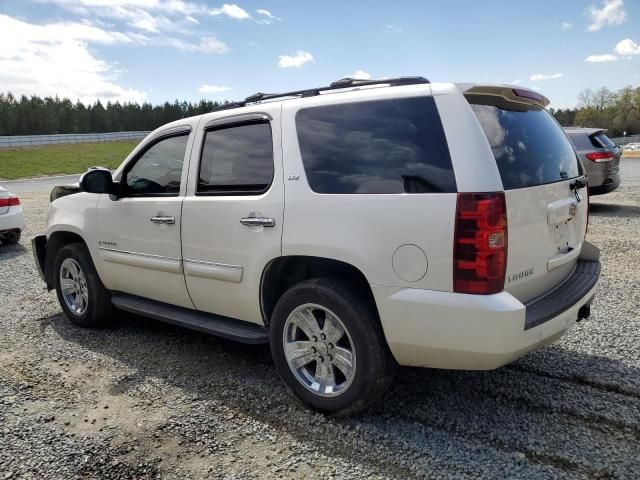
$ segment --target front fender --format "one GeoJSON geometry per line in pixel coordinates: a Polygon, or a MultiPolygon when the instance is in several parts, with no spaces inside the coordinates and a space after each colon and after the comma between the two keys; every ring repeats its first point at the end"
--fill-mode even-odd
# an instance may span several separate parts
{"type": "Polygon", "coordinates": [[[54,287],[56,282],[50,277],[58,250],[67,243],[81,241],[85,243],[97,268],[96,259],[97,251],[95,247],[95,232],[99,195],[82,192],[62,197],[55,200],[49,206],[46,236],[46,251],[43,272],[49,289],[54,287]]]}

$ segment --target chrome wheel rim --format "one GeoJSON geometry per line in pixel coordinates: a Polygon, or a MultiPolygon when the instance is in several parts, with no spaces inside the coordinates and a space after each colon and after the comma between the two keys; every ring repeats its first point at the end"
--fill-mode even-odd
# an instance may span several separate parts
{"type": "Polygon", "coordinates": [[[67,307],[72,313],[79,316],[85,313],[88,307],[88,289],[85,275],[77,261],[71,258],[67,258],[62,263],[60,270],[60,285],[62,296],[67,307]]]}
{"type": "Polygon", "coordinates": [[[315,304],[304,304],[294,309],[287,318],[283,334],[284,351],[287,362],[297,381],[314,394],[324,397],[336,397],[345,392],[353,381],[356,369],[356,352],[350,335],[344,324],[337,315],[325,307],[315,304]]]}

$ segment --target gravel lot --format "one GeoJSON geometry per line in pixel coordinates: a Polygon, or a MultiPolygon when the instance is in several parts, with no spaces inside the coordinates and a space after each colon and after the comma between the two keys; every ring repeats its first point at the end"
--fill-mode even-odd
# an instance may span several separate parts
{"type": "Polygon", "coordinates": [[[28,239],[44,230],[50,181],[12,182],[6,186],[21,196],[29,223],[22,245],[0,248],[0,479],[133,478],[414,478],[639,478],[640,463],[640,160],[623,160],[623,185],[616,193],[592,199],[589,239],[603,249],[603,278],[591,320],[579,324],[557,344],[531,354],[512,365],[492,372],[463,372],[402,369],[384,400],[357,417],[337,420],[304,410],[287,392],[275,373],[267,348],[241,345],[132,316],[121,317],[116,327],[103,330],[79,330],[61,316],[54,292],[47,293],[36,272],[28,239]]]}

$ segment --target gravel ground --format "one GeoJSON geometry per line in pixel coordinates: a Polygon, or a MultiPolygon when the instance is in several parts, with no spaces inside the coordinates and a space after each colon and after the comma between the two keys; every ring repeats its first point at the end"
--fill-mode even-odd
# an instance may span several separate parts
{"type": "Polygon", "coordinates": [[[460,372],[402,368],[391,389],[381,402],[355,418],[331,419],[304,409],[288,394],[276,374],[266,347],[241,345],[124,314],[113,329],[81,331],[62,317],[54,292],[47,293],[37,275],[27,238],[43,231],[50,182],[15,182],[8,185],[23,200],[29,223],[22,245],[0,248],[0,480],[12,478],[56,479],[77,478],[388,478],[638,478],[640,470],[640,228],[640,160],[625,160],[622,166],[623,186],[615,193],[592,199],[589,239],[603,250],[603,277],[591,320],[578,324],[562,340],[499,370],[488,372],[460,372]]]}

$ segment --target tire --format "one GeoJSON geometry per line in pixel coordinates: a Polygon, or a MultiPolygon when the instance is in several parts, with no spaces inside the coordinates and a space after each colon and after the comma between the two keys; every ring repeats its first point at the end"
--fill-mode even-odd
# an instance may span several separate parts
{"type": "Polygon", "coordinates": [[[386,390],[392,381],[396,365],[388,347],[373,303],[356,290],[350,283],[334,278],[317,278],[298,283],[285,292],[278,301],[271,318],[270,331],[270,346],[276,369],[289,389],[306,405],[321,412],[339,416],[347,416],[362,410],[377,400],[386,390]],[[349,357],[353,360],[349,369],[349,357]]]}
{"type": "Polygon", "coordinates": [[[87,248],[83,243],[72,243],[61,248],[56,255],[54,266],[56,290],[59,302],[66,317],[75,324],[82,327],[93,327],[104,326],[111,321],[114,310],[109,293],[103,285],[96,271],[87,248]],[[73,283],[76,294],[66,291],[75,298],[71,305],[65,298],[61,282],[61,276],[73,283]],[[74,268],[79,269],[84,281],[81,276],[74,277],[72,272],[74,268]]]}
{"type": "Polygon", "coordinates": [[[21,231],[19,230],[11,230],[13,231],[5,232],[0,240],[6,245],[13,245],[18,244],[21,238],[21,231]]]}

